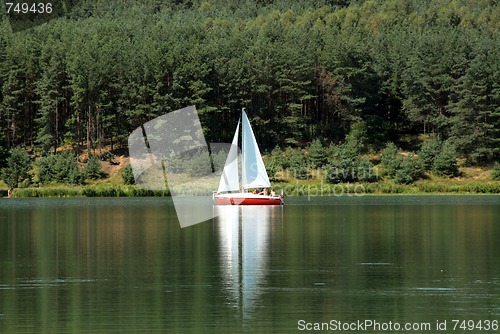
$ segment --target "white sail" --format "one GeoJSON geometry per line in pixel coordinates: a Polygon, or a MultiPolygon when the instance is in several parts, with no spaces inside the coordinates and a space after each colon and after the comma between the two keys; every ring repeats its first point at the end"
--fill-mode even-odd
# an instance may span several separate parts
{"type": "Polygon", "coordinates": [[[254,188],[266,188],[270,187],[270,183],[258,146],[254,135],[247,116],[243,109],[242,114],[242,167],[243,189],[254,188]]]}
{"type": "Polygon", "coordinates": [[[239,121],[236,130],[225,164],[220,180],[218,189],[218,193],[224,192],[239,191],[239,184],[238,161],[238,145],[239,129],[240,123],[239,121]]]}

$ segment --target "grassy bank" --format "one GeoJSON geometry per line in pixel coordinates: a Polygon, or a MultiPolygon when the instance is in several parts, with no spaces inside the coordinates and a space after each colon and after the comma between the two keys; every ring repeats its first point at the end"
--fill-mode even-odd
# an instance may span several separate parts
{"type": "MultiPolygon", "coordinates": [[[[331,184],[326,181],[323,171],[312,170],[310,179],[302,180],[295,178],[292,173],[278,173],[272,182],[275,191],[279,193],[283,190],[285,196],[329,196],[374,194],[406,194],[410,195],[421,194],[500,194],[500,181],[492,181],[491,170],[477,167],[461,167],[461,177],[449,178],[426,175],[425,179],[418,180],[412,184],[398,184],[387,178],[381,178],[378,182],[368,183],[347,183],[331,184]]],[[[28,197],[129,197],[152,196],[170,196],[170,191],[156,191],[144,189],[136,185],[124,185],[121,175],[123,169],[128,163],[128,158],[124,156],[118,156],[114,158],[118,163],[112,164],[105,162],[101,162],[101,166],[108,177],[100,180],[87,180],[85,185],[68,185],[57,183],[42,185],[38,183],[30,187],[15,189],[12,196],[17,198],[28,197]]],[[[177,181],[182,184],[182,189],[175,189],[189,195],[209,196],[218,184],[218,178],[215,183],[211,178],[205,182],[197,178],[193,180],[188,178],[177,181]]],[[[7,197],[7,185],[0,180],[0,196],[7,197]]]]}
{"type": "Polygon", "coordinates": [[[111,185],[107,184],[108,185],[66,186],[34,187],[32,188],[18,188],[13,192],[12,197],[16,198],[31,197],[135,197],[158,196],[162,197],[171,195],[168,191],[147,190],[134,186],[111,185]]]}
{"type": "Polygon", "coordinates": [[[425,194],[500,194],[500,182],[496,181],[488,182],[471,181],[463,182],[449,181],[445,182],[441,181],[426,181],[415,182],[415,184],[407,185],[398,184],[388,181],[373,183],[331,184],[314,182],[304,183],[282,183],[275,187],[278,191],[283,190],[287,196],[327,196],[376,194],[406,194],[410,195],[425,194]]]}
{"type": "MultiPolygon", "coordinates": [[[[406,194],[410,195],[423,194],[500,194],[500,181],[450,180],[423,180],[410,185],[397,184],[390,181],[384,181],[376,183],[355,183],[331,184],[315,181],[275,182],[274,187],[278,194],[282,190],[286,196],[329,196],[374,194],[406,194]]],[[[79,186],[65,186],[67,185],[15,189],[12,196],[17,198],[28,197],[129,197],[152,196],[171,196],[169,191],[146,190],[136,186],[129,186],[108,183],[79,186]]],[[[2,189],[2,195],[6,197],[7,191],[2,189]]]]}

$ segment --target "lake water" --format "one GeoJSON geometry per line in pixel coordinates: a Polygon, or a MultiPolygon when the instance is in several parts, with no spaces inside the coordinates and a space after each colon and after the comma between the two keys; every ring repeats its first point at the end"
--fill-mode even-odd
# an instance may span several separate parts
{"type": "Polygon", "coordinates": [[[410,326],[413,332],[478,332],[478,325],[493,332],[500,319],[500,198],[496,196],[475,196],[367,197],[290,198],[284,207],[231,207],[213,208],[220,217],[181,230],[170,199],[0,199],[0,333],[277,333],[334,332],[342,328],[352,332],[396,332],[397,326],[410,326]]]}

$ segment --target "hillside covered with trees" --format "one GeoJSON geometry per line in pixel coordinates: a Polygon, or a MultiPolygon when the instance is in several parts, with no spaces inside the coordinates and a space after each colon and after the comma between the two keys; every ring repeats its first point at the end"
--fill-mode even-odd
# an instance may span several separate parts
{"type": "Polygon", "coordinates": [[[406,150],[419,150],[426,139],[437,140],[450,146],[450,151],[470,165],[490,165],[500,158],[500,9],[496,0],[319,0],[315,1],[231,0],[224,1],[206,0],[94,1],[82,0],[65,16],[20,32],[13,32],[4,14],[0,26],[0,165],[5,165],[9,150],[22,146],[34,157],[44,156],[64,145],[94,152],[105,145],[112,148],[123,146],[130,132],[145,122],[165,113],[193,104],[197,107],[208,142],[230,142],[242,107],[246,107],[263,150],[269,152],[278,147],[309,148],[316,139],[322,147],[348,143],[348,134],[358,125],[366,137],[360,152],[379,152],[391,142],[406,150]]]}

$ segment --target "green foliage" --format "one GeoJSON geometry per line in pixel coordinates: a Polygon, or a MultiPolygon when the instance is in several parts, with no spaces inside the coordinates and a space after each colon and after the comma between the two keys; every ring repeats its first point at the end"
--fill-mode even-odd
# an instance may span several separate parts
{"type": "Polygon", "coordinates": [[[124,184],[129,185],[135,184],[135,180],[132,167],[129,163],[125,168],[122,169],[121,176],[124,183],[124,184]]]}
{"type": "Polygon", "coordinates": [[[59,154],[50,154],[44,157],[39,158],[37,162],[38,168],[38,176],[40,183],[44,184],[52,182],[58,182],[70,184],[83,184],[85,179],[84,174],[79,168],[76,155],[68,151],[65,151],[59,154]]]}
{"type": "Polygon", "coordinates": [[[228,155],[228,151],[224,150],[221,150],[217,152],[212,152],[211,157],[211,158],[214,168],[215,171],[222,171],[225,165],[226,160],[228,155]]]}
{"type": "MultiPolygon", "coordinates": [[[[217,3],[213,1],[122,1],[118,3],[85,0],[78,3],[65,20],[53,20],[20,34],[3,31],[0,35],[0,133],[5,134],[5,148],[36,142],[35,152],[47,152],[66,143],[86,143],[89,151],[107,145],[124,144],[131,130],[158,116],[187,105],[196,104],[207,142],[229,142],[240,107],[247,107],[261,148],[266,152],[278,144],[309,149],[310,166],[316,168],[325,163],[312,149],[313,141],[320,137],[325,142],[346,141],[359,156],[365,150],[408,135],[436,133],[444,140],[451,139],[459,154],[472,163],[490,163],[500,156],[500,57],[499,10],[495,1],[450,0],[292,1],[245,1],[217,3]]],[[[191,165],[190,173],[198,175],[205,173],[191,165]]],[[[433,167],[423,158],[426,170],[433,167]]]]}
{"type": "Polygon", "coordinates": [[[107,177],[107,175],[102,169],[99,158],[95,155],[91,155],[86,164],[84,173],[88,179],[99,180],[97,179],[102,179],[107,177]]]}
{"type": "Polygon", "coordinates": [[[416,189],[420,192],[427,193],[463,193],[486,194],[500,194],[500,183],[490,182],[474,181],[464,182],[460,181],[456,183],[450,182],[449,180],[445,182],[440,182],[430,181],[422,182],[417,184],[418,189],[416,189]]]}
{"type": "Polygon", "coordinates": [[[433,137],[428,139],[423,142],[420,150],[419,155],[421,159],[425,170],[430,171],[432,168],[436,159],[440,152],[443,144],[442,140],[438,137],[433,137]]]}
{"type": "Polygon", "coordinates": [[[311,177],[309,169],[309,164],[305,152],[301,149],[296,149],[288,147],[284,152],[283,156],[284,160],[283,166],[291,172],[295,178],[302,179],[308,179],[311,177]]]}
{"type": "Polygon", "coordinates": [[[372,162],[366,157],[360,158],[360,146],[358,140],[348,136],[348,141],[338,146],[330,145],[329,150],[330,154],[328,164],[325,169],[325,180],[329,183],[354,182],[360,181],[365,182],[372,182],[376,180],[377,176],[374,172],[372,162]]]}
{"type": "Polygon", "coordinates": [[[205,150],[201,150],[196,152],[188,158],[184,158],[184,165],[183,163],[184,169],[190,176],[204,176],[208,175],[212,173],[208,152],[204,151],[205,150]]]}
{"type": "Polygon", "coordinates": [[[325,150],[319,139],[315,139],[317,140],[312,141],[308,148],[308,156],[310,164],[310,167],[315,169],[318,168],[322,168],[325,164],[327,161],[325,150]]]}
{"type": "Polygon", "coordinates": [[[381,160],[382,166],[385,170],[385,174],[392,178],[395,176],[400,166],[401,156],[400,152],[398,148],[394,143],[390,142],[386,146],[381,153],[381,160]]]}
{"type": "Polygon", "coordinates": [[[25,185],[30,182],[31,178],[29,172],[31,170],[32,164],[30,157],[26,150],[20,147],[15,147],[9,151],[9,154],[6,160],[5,166],[0,171],[0,175],[3,181],[10,187],[17,188],[22,182],[24,186],[25,185]]]}
{"type": "Polygon", "coordinates": [[[106,152],[104,152],[98,155],[99,160],[108,162],[112,165],[118,165],[119,163],[115,160],[116,156],[112,152],[108,151],[106,152]]]}
{"type": "Polygon", "coordinates": [[[169,196],[170,194],[169,190],[153,190],[132,186],[108,186],[110,185],[98,186],[94,185],[92,186],[84,186],[80,187],[66,186],[55,186],[17,189],[13,194],[13,197],[132,197],[145,196],[149,197],[153,196],[162,197],[169,196]]]}
{"type": "Polygon", "coordinates": [[[196,149],[194,150],[185,152],[181,155],[173,155],[162,161],[161,165],[159,165],[157,173],[162,174],[163,172],[175,174],[183,174],[194,177],[199,177],[206,176],[216,171],[223,171],[225,160],[227,157],[227,153],[223,150],[213,153],[211,156],[208,151],[204,149],[196,149]]]}
{"type": "Polygon", "coordinates": [[[407,156],[403,155],[395,144],[391,142],[387,144],[381,153],[381,162],[387,176],[399,184],[410,184],[422,177],[424,170],[424,165],[420,157],[410,152],[407,156]]]}
{"type": "Polygon", "coordinates": [[[449,176],[447,177],[457,176],[459,173],[456,158],[456,150],[449,140],[444,142],[438,137],[433,137],[425,141],[424,141],[419,152],[419,156],[421,159],[424,170],[431,171],[436,175],[441,176],[449,176]]]}
{"type": "Polygon", "coordinates": [[[424,171],[423,163],[419,157],[413,154],[409,154],[409,155],[398,159],[399,165],[392,179],[397,183],[402,184],[410,184],[421,177],[424,171]]]}
{"type": "Polygon", "coordinates": [[[378,174],[375,173],[373,164],[367,156],[361,158],[358,162],[357,171],[357,180],[361,182],[374,182],[378,180],[378,174]]]}
{"type": "Polygon", "coordinates": [[[469,163],[483,164],[493,160],[500,155],[500,91],[498,84],[500,79],[499,64],[491,59],[491,55],[500,56],[497,46],[485,44],[479,44],[478,49],[470,53],[467,59],[468,65],[464,70],[461,77],[453,83],[451,89],[449,109],[453,126],[451,127],[450,138],[457,149],[457,153],[466,157],[469,163]]]}
{"type": "Polygon", "coordinates": [[[357,121],[351,125],[349,134],[346,137],[346,143],[350,146],[353,153],[357,152],[360,153],[365,149],[368,140],[367,133],[367,128],[365,122],[361,121],[357,121]]]}
{"type": "Polygon", "coordinates": [[[432,171],[435,175],[442,176],[451,177],[458,176],[459,172],[456,157],[456,151],[454,146],[449,142],[445,142],[443,145],[441,150],[439,154],[435,159],[432,169],[432,171]]]}
{"type": "Polygon", "coordinates": [[[265,157],[265,164],[266,170],[270,178],[273,179],[275,178],[277,172],[282,171],[286,168],[283,166],[287,164],[284,160],[284,154],[280,147],[276,146],[272,151],[272,152],[265,157]]]}
{"type": "Polygon", "coordinates": [[[500,181],[500,163],[496,162],[491,172],[491,178],[494,180],[500,181]]]}
{"type": "Polygon", "coordinates": [[[4,134],[1,131],[0,133],[0,169],[4,167],[6,163],[6,160],[8,156],[8,152],[7,145],[4,134]]]}
{"type": "Polygon", "coordinates": [[[358,156],[355,152],[354,154],[346,144],[335,146],[330,145],[330,149],[331,154],[329,158],[329,162],[326,168],[325,180],[329,183],[351,182],[357,179],[356,174],[358,156]]]}

